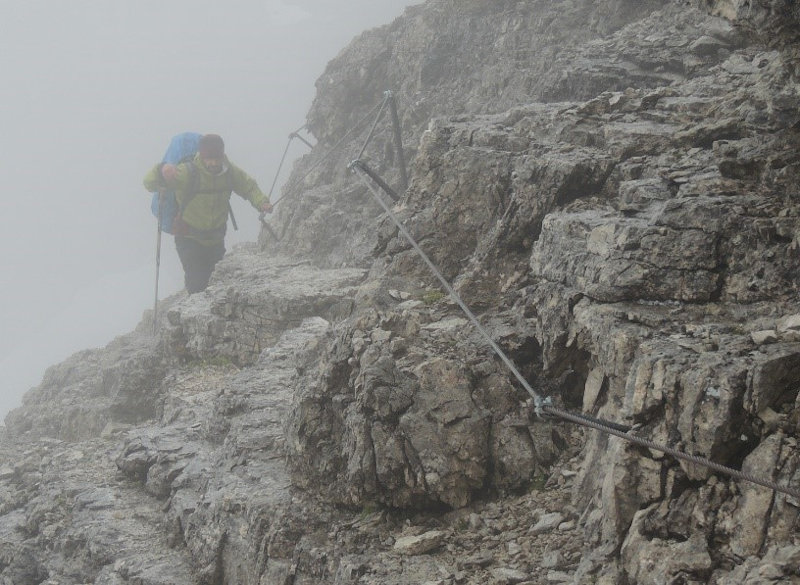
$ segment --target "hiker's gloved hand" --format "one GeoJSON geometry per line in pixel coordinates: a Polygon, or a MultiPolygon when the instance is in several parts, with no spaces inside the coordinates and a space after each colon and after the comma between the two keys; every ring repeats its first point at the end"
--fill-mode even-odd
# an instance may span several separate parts
{"type": "Polygon", "coordinates": [[[164,164],[161,168],[161,174],[163,178],[168,185],[174,182],[177,175],[177,169],[175,165],[169,164],[164,164]]]}
{"type": "Polygon", "coordinates": [[[273,207],[271,203],[267,201],[268,202],[265,202],[261,205],[260,210],[262,214],[268,213],[272,213],[273,209],[273,207]]]}

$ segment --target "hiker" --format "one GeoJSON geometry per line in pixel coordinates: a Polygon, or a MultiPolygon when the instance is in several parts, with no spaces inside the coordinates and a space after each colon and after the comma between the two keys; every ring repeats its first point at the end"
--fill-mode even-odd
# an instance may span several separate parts
{"type": "Polygon", "coordinates": [[[254,180],[241,169],[230,162],[224,153],[224,142],[219,135],[207,134],[200,137],[195,156],[192,160],[177,165],[162,163],[155,165],[144,178],[144,186],[150,192],[161,192],[174,189],[178,210],[172,228],[175,238],[176,248],[184,270],[186,291],[191,294],[206,290],[215,265],[225,255],[224,238],[226,231],[230,197],[233,192],[247,200],[261,213],[271,213],[272,206],[254,180]]]}

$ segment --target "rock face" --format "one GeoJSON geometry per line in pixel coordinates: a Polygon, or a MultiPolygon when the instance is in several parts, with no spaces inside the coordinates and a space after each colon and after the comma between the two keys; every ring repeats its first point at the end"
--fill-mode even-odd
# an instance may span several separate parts
{"type": "MultiPolygon", "coordinates": [[[[800,86],[797,81],[799,14],[794,2],[571,0],[548,2],[433,0],[409,9],[393,24],[363,34],[328,64],[307,121],[319,144],[296,164],[271,227],[256,245],[237,248],[219,265],[208,292],[168,300],[157,336],[149,335],[152,317],[102,350],[85,351],[52,368],[7,421],[0,447],[0,583],[396,584],[587,583],[800,583],[800,500],[583,428],[536,416],[535,402],[492,351],[484,333],[511,359],[536,393],[565,408],[633,428],[638,436],[799,488],[800,268],[800,86]],[[479,332],[348,165],[361,149],[387,89],[396,99],[410,186],[392,206],[395,215],[480,321],[479,332]]],[[[389,116],[386,111],[361,159],[395,188],[401,179],[389,116]]]]}

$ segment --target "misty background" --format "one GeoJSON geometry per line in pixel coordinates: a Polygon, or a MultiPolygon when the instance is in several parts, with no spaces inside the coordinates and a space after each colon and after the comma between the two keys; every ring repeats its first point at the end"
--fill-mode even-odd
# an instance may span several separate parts
{"type": "MultiPolygon", "coordinates": [[[[101,346],[134,328],[154,300],[156,222],[150,211],[150,196],[142,186],[143,175],[160,159],[172,135],[185,131],[220,134],[226,142],[226,153],[268,192],[290,133],[303,125],[315,91],[314,83],[329,62],[353,37],[366,29],[388,23],[418,0],[231,0],[77,0],[67,3],[44,0],[4,0],[0,6],[0,99],[0,157],[3,179],[3,212],[0,216],[0,419],[20,402],[25,391],[39,384],[45,369],[82,349],[101,346]]],[[[183,274],[170,235],[162,243],[160,299],[183,289],[183,274]]],[[[256,239],[259,226],[255,210],[235,195],[232,200],[240,231],[229,230],[225,246],[256,239]]],[[[276,200],[293,161],[308,149],[295,140],[271,199],[276,200]]]]}

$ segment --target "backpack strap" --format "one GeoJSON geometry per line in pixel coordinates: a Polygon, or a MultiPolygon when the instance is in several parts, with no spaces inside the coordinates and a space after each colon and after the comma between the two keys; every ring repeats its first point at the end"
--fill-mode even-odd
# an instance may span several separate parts
{"type": "Polygon", "coordinates": [[[198,194],[197,187],[197,169],[194,161],[190,159],[187,163],[189,176],[188,188],[186,192],[187,196],[185,203],[180,208],[181,212],[198,194]]]}
{"type": "MultiPolygon", "coordinates": [[[[189,181],[186,200],[183,204],[178,206],[178,216],[182,215],[183,209],[200,193],[197,189],[197,176],[198,170],[193,158],[189,158],[186,162],[188,166],[189,176],[189,181]]],[[[228,202],[228,213],[234,229],[238,231],[238,226],[229,200],[228,202]]],[[[227,179],[229,195],[233,192],[233,177],[229,168],[225,174],[227,179]]]]}
{"type": "MultiPolygon", "coordinates": [[[[228,203],[228,213],[233,227],[235,231],[238,231],[238,227],[229,198],[228,203]]],[[[228,188],[230,193],[234,192],[233,191],[233,177],[229,168],[226,174],[228,181],[228,188]]]]}

